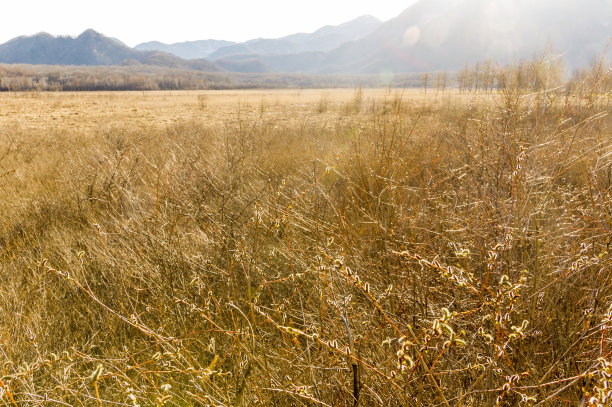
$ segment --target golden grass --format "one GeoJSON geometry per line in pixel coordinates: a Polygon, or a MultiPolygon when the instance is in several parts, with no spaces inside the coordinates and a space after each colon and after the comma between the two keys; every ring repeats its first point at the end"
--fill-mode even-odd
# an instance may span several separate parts
{"type": "MultiPolygon", "coordinates": [[[[112,92],[50,92],[0,93],[0,125],[5,126],[18,126],[30,129],[46,130],[50,127],[57,129],[77,129],[89,132],[99,130],[101,126],[124,126],[127,121],[131,125],[162,126],[195,120],[218,124],[237,113],[250,114],[261,114],[262,107],[266,118],[283,120],[297,116],[301,118],[309,117],[323,102],[331,113],[343,113],[341,108],[354,100],[356,91],[352,89],[305,89],[297,90],[184,91],[112,92]]],[[[480,100],[489,96],[478,96],[450,91],[444,94],[432,92],[425,94],[417,90],[364,89],[362,99],[363,110],[367,110],[371,104],[404,96],[404,102],[411,105],[450,103],[460,104],[467,100],[480,100]]]]}
{"type": "Polygon", "coordinates": [[[84,93],[14,93],[0,94],[0,307],[1,404],[6,405],[429,405],[575,405],[581,401],[605,403],[611,374],[612,270],[608,252],[612,230],[612,132],[607,99],[557,95],[542,110],[541,95],[526,96],[517,88],[489,95],[390,90],[325,90],[84,93]]]}

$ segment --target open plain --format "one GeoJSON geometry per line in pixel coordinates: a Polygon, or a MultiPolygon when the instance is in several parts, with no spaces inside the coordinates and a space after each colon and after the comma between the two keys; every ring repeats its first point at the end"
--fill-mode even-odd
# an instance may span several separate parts
{"type": "Polygon", "coordinates": [[[513,85],[490,93],[460,93],[455,90],[347,89],[172,92],[0,93],[0,404],[13,406],[30,405],[230,405],[379,406],[573,405],[605,395],[612,369],[612,265],[608,251],[612,234],[612,133],[609,98],[596,81],[584,84],[581,93],[533,92],[513,85]]]}

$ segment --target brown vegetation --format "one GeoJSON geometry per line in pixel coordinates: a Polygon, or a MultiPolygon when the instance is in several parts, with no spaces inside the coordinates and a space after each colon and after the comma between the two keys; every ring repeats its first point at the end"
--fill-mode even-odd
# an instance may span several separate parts
{"type": "Polygon", "coordinates": [[[338,88],[355,87],[360,84],[370,87],[419,87],[418,74],[402,74],[389,76],[369,75],[323,75],[270,73],[254,74],[223,72],[207,72],[194,70],[139,64],[135,63],[131,65],[105,66],[56,66],[34,65],[0,64],[0,92],[49,91],[118,91],[169,90],[267,89],[290,88],[338,88]]]}
{"type": "Polygon", "coordinates": [[[612,141],[609,94],[605,90],[606,73],[601,69],[587,73],[577,87],[527,92],[518,71],[505,71],[503,92],[472,94],[382,90],[277,92],[215,93],[4,94],[0,98],[0,282],[0,363],[0,402],[4,405],[64,404],[69,405],[358,405],[575,405],[584,399],[593,405],[604,404],[612,370],[612,274],[609,248],[612,229],[612,141]],[[36,110],[42,122],[22,116],[36,110]]]}

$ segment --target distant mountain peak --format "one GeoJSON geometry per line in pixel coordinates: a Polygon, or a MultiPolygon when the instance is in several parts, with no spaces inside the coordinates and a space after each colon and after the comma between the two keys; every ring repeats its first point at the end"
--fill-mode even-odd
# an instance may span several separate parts
{"type": "Polygon", "coordinates": [[[362,15],[342,24],[347,24],[355,22],[366,22],[381,23],[383,22],[374,16],[367,14],[369,15],[362,15]]]}
{"type": "Polygon", "coordinates": [[[234,42],[211,39],[206,40],[180,42],[169,44],[158,41],[152,41],[139,44],[133,48],[137,50],[148,51],[163,51],[185,59],[195,59],[206,58],[212,53],[218,49],[227,46],[235,44],[234,42]]]}
{"type": "Polygon", "coordinates": [[[38,37],[53,38],[53,35],[50,34],[46,32],[42,31],[30,36],[33,37],[38,37]]]}
{"type": "Polygon", "coordinates": [[[164,43],[159,41],[151,41],[149,42],[142,43],[136,46],[136,47],[141,46],[166,46],[171,44],[164,43]]]}
{"type": "Polygon", "coordinates": [[[90,38],[95,38],[100,39],[104,37],[102,34],[90,28],[86,30],[77,37],[77,39],[90,38]]]}

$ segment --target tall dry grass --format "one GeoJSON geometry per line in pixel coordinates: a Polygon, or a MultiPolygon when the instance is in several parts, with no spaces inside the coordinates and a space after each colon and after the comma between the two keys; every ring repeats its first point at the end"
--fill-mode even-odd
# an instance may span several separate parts
{"type": "Polygon", "coordinates": [[[612,223],[612,143],[609,99],[602,87],[605,71],[576,93],[527,94],[518,86],[507,86],[500,94],[483,96],[456,105],[444,97],[423,98],[420,103],[393,91],[382,99],[368,99],[359,88],[351,99],[335,104],[328,95],[312,102],[303,117],[287,105],[284,116],[268,113],[268,106],[224,116],[221,124],[195,120],[164,127],[129,122],[90,133],[50,126],[41,132],[5,127],[0,130],[0,311],[0,357],[2,364],[0,399],[3,405],[415,405],[576,405],[582,401],[594,406],[609,403],[612,362],[612,279],[609,249],[612,223]]]}

